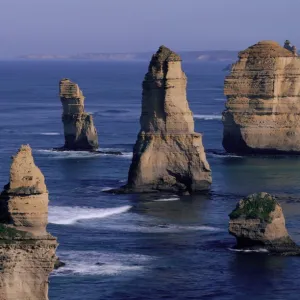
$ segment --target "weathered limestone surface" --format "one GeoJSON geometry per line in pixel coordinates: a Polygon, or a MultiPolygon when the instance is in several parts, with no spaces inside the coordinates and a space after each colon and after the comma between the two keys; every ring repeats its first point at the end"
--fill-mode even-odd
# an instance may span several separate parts
{"type": "Polygon", "coordinates": [[[17,299],[32,300],[48,300],[48,277],[50,273],[54,268],[54,264],[57,259],[55,252],[58,244],[55,237],[49,234],[46,230],[48,214],[48,194],[44,180],[44,176],[34,162],[31,149],[28,145],[20,148],[18,152],[12,159],[10,174],[10,181],[4,188],[0,196],[0,300],[13,300],[17,299]]]}
{"type": "Polygon", "coordinates": [[[134,153],[132,163],[129,172],[127,190],[135,192],[141,192],[164,191],[189,193],[209,190],[211,182],[211,171],[203,147],[201,134],[194,132],[194,124],[192,112],[190,111],[186,95],[187,78],[181,67],[181,57],[162,45],[150,62],[149,68],[143,82],[142,111],[140,122],[141,128],[133,151],[134,153]]]}
{"type": "Polygon", "coordinates": [[[223,113],[223,122],[224,126],[223,139],[223,146],[229,152],[245,154],[258,153],[300,153],[300,60],[297,56],[296,50],[293,47],[289,50],[272,41],[262,41],[239,53],[239,59],[233,66],[230,75],[226,77],[225,81],[224,92],[227,97],[226,109],[223,113]]]}
{"type": "Polygon", "coordinates": [[[300,248],[293,242],[288,233],[285,224],[285,220],[282,209],[280,205],[273,196],[267,193],[257,193],[240,200],[236,207],[230,214],[229,233],[236,237],[237,243],[237,248],[256,249],[263,248],[273,253],[285,255],[300,255],[300,248]]]}
{"type": "Polygon", "coordinates": [[[98,142],[98,138],[96,128],[94,127],[93,120],[92,116],[84,111],[84,97],[82,92],[76,83],[74,83],[68,79],[62,79],[59,84],[60,92],[60,96],[61,102],[63,106],[63,112],[62,119],[64,126],[65,144],[62,150],[87,150],[91,151],[95,150],[99,147],[98,142]]]}

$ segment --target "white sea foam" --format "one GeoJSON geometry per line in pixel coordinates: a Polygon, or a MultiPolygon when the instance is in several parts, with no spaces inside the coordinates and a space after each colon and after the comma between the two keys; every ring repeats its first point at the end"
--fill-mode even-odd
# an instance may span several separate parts
{"type": "Polygon", "coordinates": [[[257,249],[240,249],[228,248],[228,250],[235,252],[251,253],[266,253],[270,252],[268,250],[263,248],[257,249]]]}
{"type": "Polygon", "coordinates": [[[60,260],[67,264],[64,267],[60,268],[52,273],[52,276],[56,276],[85,275],[115,276],[121,273],[133,272],[140,271],[144,269],[149,260],[154,258],[149,256],[144,255],[132,254],[111,253],[107,252],[89,251],[58,251],[57,255],[60,257],[60,260]]]}
{"type": "Polygon", "coordinates": [[[216,232],[220,232],[225,231],[221,229],[221,228],[209,226],[187,226],[183,227],[184,230],[188,230],[203,231],[216,232]]]}
{"type": "Polygon", "coordinates": [[[49,150],[43,149],[37,150],[37,152],[47,155],[52,156],[57,159],[70,159],[91,158],[95,158],[101,156],[113,156],[117,158],[123,158],[127,159],[128,158],[132,158],[133,154],[134,153],[130,152],[120,151],[119,149],[107,148],[100,148],[97,150],[102,151],[109,151],[120,152],[123,154],[119,155],[113,153],[107,154],[95,152],[83,151],[58,151],[47,149],[49,150]]]}
{"type": "Polygon", "coordinates": [[[243,158],[243,156],[236,155],[232,154],[223,154],[211,153],[207,153],[208,157],[209,156],[220,158],[243,158]]]}
{"type": "Polygon", "coordinates": [[[101,155],[109,156],[113,155],[114,156],[122,158],[132,158],[133,154],[133,152],[124,151],[124,149],[118,148],[100,148],[97,150],[105,152],[121,152],[122,154],[123,155],[118,155],[111,153],[113,154],[108,153],[110,154],[103,154],[101,155]]]}
{"type": "Polygon", "coordinates": [[[100,190],[102,191],[108,191],[114,188],[112,187],[105,187],[100,190]]]}
{"type": "Polygon", "coordinates": [[[173,197],[171,198],[165,198],[154,200],[154,202],[162,202],[177,201],[181,199],[178,197],[173,197]]]}
{"type": "Polygon", "coordinates": [[[112,151],[110,152],[122,152],[123,149],[119,148],[99,148],[96,150],[106,152],[112,151]]]}
{"type": "Polygon", "coordinates": [[[216,101],[220,101],[225,102],[227,100],[224,98],[217,98],[213,99],[216,101]]]}
{"type": "Polygon", "coordinates": [[[52,156],[57,159],[74,159],[89,158],[93,158],[98,157],[102,154],[98,153],[85,151],[63,151],[45,150],[36,150],[40,153],[52,156]]]}
{"type": "Polygon", "coordinates": [[[49,206],[49,223],[65,225],[70,225],[83,220],[94,219],[99,219],[109,217],[113,215],[120,214],[129,211],[132,206],[126,205],[122,206],[113,208],[102,208],[80,207],[76,206],[72,207],[66,206],[49,206]]]}
{"type": "Polygon", "coordinates": [[[126,158],[130,158],[130,160],[133,156],[133,152],[122,152],[122,156],[119,157],[123,158],[121,157],[126,158]]]}
{"type": "Polygon", "coordinates": [[[217,232],[224,231],[221,229],[216,227],[206,226],[195,226],[173,225],[166,224],[156,225],[150,225],[146,226],[138,225],[127,225],[129,224],[123,225],[112,224],[110,225],[103,225],[105,226],[110,230],[120,231],[127,232],[136,233],[134,232],[147,233],[180,233],[188,231],[198,231],[213,232],[217,232]]]}
{"type": "Polygon", "coordinates": [[[194,118],[196,119],[207,120],[221,120],[222,118],[222,116],[220,115],[206,115],[194,114],[194,118]]]}
{"type": "Polygon", "coordinates": [[[60,133],[56,132],[43,132],[39,134],[42,135],[46,135],[51,136],[60,135],[60,133]]]}

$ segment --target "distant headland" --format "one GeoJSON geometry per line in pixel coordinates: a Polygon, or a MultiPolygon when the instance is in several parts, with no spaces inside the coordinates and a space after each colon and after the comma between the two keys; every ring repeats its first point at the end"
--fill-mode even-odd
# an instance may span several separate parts
{"type": "MultiPolygon", "coordinates": [[[[16,57],[17,59],[30,60],[85,60],[108,61],[148,61],[152,53],[150,52],[142,52],[138,53],[83,53],[68,55],[42,54],[31,54],[23,55],[16,57]]],[[[207,51],[186,51],[178,52],[184,61],[187,62],[203,61],[212,62],[234,62],[238,54],[238,51],[226,50],[209,50],[207,51]]]]}

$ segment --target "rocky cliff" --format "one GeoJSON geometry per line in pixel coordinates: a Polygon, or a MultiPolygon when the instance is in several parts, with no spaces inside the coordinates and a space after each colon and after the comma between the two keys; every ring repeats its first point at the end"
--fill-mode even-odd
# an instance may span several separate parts
{"type": "Polygon", "coordinates": [[[143,82],[142,105],[142,111],[140,119],[141,128],[133,152],[133,158],[129,172],[127,189],[134,192],[143,192],[162,191],[186,193],[205,191],[210,188],[211,180],[211,171],[203,147],[201,134],[194,132],[194,124],[192,112],[190,111],[186,95],[187,78],[181,67],[181,57],[162,45],[152,58],[143,82]]]}
{"type": "Polygon", "coordinates": [[[0,300],[14,300],[18,299],[27,300],[48,300],[48,276],[53,269],[56,258],[55,252],[58,245],[56,239],[46,231],[47,220],[48,216],[48,194],[44,180],[44,176],[34,162],[30,146],[21,146],[17,154],[13,157],[10,172],[10,181],[4,188],[0,196],[0,300]]]}
{"type": "Polygon", "coordinates": [[[288,233],[285,224],[285,219],[280,205],[273,196],[267,193],[258,193],[249,196],[241,200],[230,214],[229,233],[236,237],[237,243],[237,248],[244,249],[259,249],[263,248],[275,254],[290,255],[300,255],[300,248],[293,242],[288,233]]]}
{"type": "Polygon", "coordinates": [[[262,41],[239,53],[239,60],[232,66],[231,73],[225,80],[224,92],[227,97],[226,109],[223,113],[223,122],[224,126],[223,139],[223,146],[228,152],[243,153],[247,154],[256,153],[300,153],[300,61],[294,47],[289,49],[282,47],[277,43],[272,41],[262,41]]]}
{"type": "Polygon", "coordinates": [[[84,111],[84,97],[82,92],[79,88],[79,86],[68,79],[62,79],[59,85],[61,102],[63,106],[63,112],[62,119],[64,126],[65,144],[62,150],[86,150],[91,151],[95,150],[99,147],[98,142],[98,138],[96,128],[94,127],[93,120],[92,116],[84,111]]]}

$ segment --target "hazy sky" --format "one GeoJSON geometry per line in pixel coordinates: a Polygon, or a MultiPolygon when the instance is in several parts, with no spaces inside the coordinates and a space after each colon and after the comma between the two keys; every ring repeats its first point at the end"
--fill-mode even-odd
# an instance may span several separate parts
{"type": "Polygon", "coordinates": [[[285,39],[289,39],[300,48],[300,0],[0,0],[0,57],[16,56],[22,54],[42,53],[57,54],[71,54],[83,52],[106,52],[155,51],[159,45],[163,44],[176,50],[205,50],[226,49],[241,50],[262,39],[272,39],[282,43],[285,39]]]}

